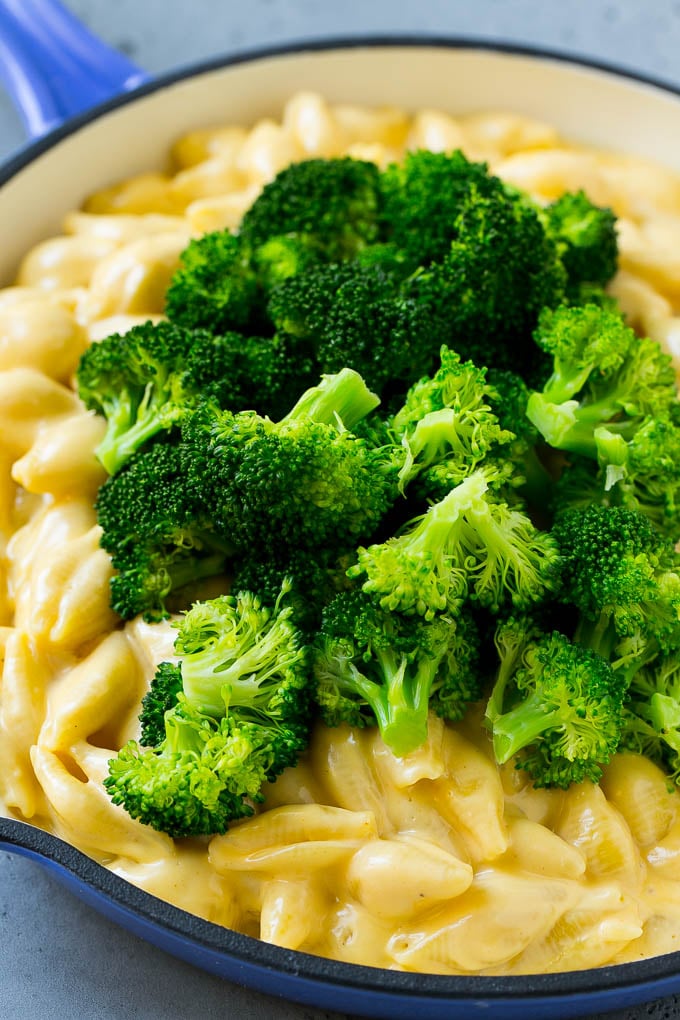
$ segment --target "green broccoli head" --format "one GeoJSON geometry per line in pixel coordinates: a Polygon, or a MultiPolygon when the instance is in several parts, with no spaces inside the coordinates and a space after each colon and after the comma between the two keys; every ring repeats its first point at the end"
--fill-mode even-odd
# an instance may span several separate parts
{"type": "Polygon", "coordinates": [[[326,725],[378,726],[382,739],[395,755],[402,756],[422,745],[427,737],[429,709],[449,719],[461,718],[469,704],[480,697],[477,665],[478,637],[471,617],[462,615],[458,621],[442,616],[428,623],[418,617],[387,613],[361,591],[339,593],[325,608],[314,654],[315,697],[326,725]]]}
{"type": "Polygon", "coordinates": [[[555,586],[559,555],[553,537],[536,529],[526,513],[497,499],[492,487],[498,476],[498,466],[491,464],[480,467],[420,517],[411,522],[398,534],[381,543],[358,549],[357,562],[348,572],[350,577],[361,579],[363,589],[377,599],[385,610],[419,614],[428,620],[443,612],[456,613],[467,597],[495,612],[506,603],[521,608],[539,601],[555,586]]]}
{"type": "Polygon", "coordinates": [[[637,338],[618,313],[596,305],[566,306],[542,313],[535,335],[536,343],[553,357],[553,370],[542,391],[531,393],[526,413],[547,442],[555,448],[594,459],[609,470],[606,483],[608,489],[623,475],[619,463],[625,456],[625,447],[650,417],[665,418],[677,415],[678,398],[672,361],[656,342],[646,338],[637,338]]]}
{"type": "Polygon", "coordinates": [[[190,585],[223,573],[233,547],[230,541],[215,529],[213,522],[191,492],[184,470],[182,454],[178,446],[157,442],[147,450],[132,457],[128,465],[100,487],[95,504],[102,533],[101,545],[110,554],[116,572],[111,581],[112,608],[126,620],[142,613],[147,620],[157,620],[168,614],[168,598],[190,585]]]}
{"type": "Polygon", "coordinates": [[[458,354],[444,346],[440,352],[440,365],[433,375],[421,379],[409,389],[404,403],[391,419],[391,426],[395,436],[403,445],[406,457],[399,474],[400,486],[402,490],[422,472],[437,464],[445,464],[449,489],[472,473],[488,455],[514,438],[512,433],[502,428],[490,405],[496,394],[487,381],[486,368],[478,368],[471,362],[462,362],[458,354]]]}
{"type": "Polygon", "coordinates": [[[459,212],[466,198],[473,190],[486,197],[502,194],[503,186],[499,179],[490,175],[486,164],[468,160],[462,152],[438,153],[418,150],[407,153],[401,162],[389,165],[381,175],[380,182],[387,233],[391,243],[403,253],[412,268],[442,261],[448,253],[452,241],[457,237],[459,212]]]}
{"type": "Polygon", "coordinates": [[[567,272],[570,291],[577,292],[582,284],[604,286],[614,275],[617,269],[618,247],[616,228],[616,216],[610,208],[595,206],[583,191],[564,194],[544,210],[547,232],[558,241],[562,247],[561,258],[567,272]]]}
{"type": "MultiPolygon", "coordinates": [[[[134,327],[124,335],[114,334],[90,346],[82,356],[76,374],[78,394],[87,407],[106,418],[107,426],[105,435],[95,452],[109,474],[114,474],[138,450],[159,433],[167,432],[180,423],[193,404],[193,395],[187,392],[183,376],[189,351],[196,337],[194,332],[167,322],[154,323],[148,322],[134,327]]],[[[211,338],[207,335],[201,339],[209,343],[211,338]]]]}
{"type": "Polygon", "coordinates": [[[302,396],[290,414],[276,423],[248,411],[234,415],[209,407],[199,410],[183,431],[183,449],[189,482],[222,533],[228,534],[240,551],[271,548],[279,561],[294,549],[313,551],[320,548],[341,552],[372,532],[397,497],[396,480],[399,467],[389,450],[377,449],[347,430],[343,422],[362,418],[376,403],[357,375],[347,370],[302,396]]]}
{"type": "Polygon", "coordinates": [[[329,261],[351,258],[363,247],[378,240],[380,235],[380,196],[378,186],[378,170],[373,163],[345,157],[329,159],[314,158],[297,162],[280,171],[275,178],[264,187],[261,193],[242,218],[239,237],[254,250],[274,238],[290,234],[303,235],[317,245],[329,261]]]}
{"type": "Polygon", "coordinates": [[[441,266],[450,309],[448,343],[465,358],[477,363],[520,372],[526,380],[543,372],[544,358],[530,337],[543,308],[555,308],[563,300],[566,278],[557,245],[546,233],[538,213],[524,201],[501,192],[490,195],[475,189],[464,200],[456,222],[456,236],[441,266]]]}
{"type": "Polygon", "coordinates": [[[176,705],[165,717],[165,737],[158,746],[141,750],[135,742],[128,742],[109,763],[109,774],[103,783],[113,803],[123,806],[130,816],[175,838],[219,834],[226,831],[231,821],[253,814],[253,803],[263,800],[261,787],[276,778],[284,769],[295,764],[306,743],[306,736],[295,727],[288,727],[274,721],[254,722],[227,715],[218,720],[201,715],[190,707],[180,693],[176,705]]]}
{"type": "Polygon", "coordinates": [[[179,621],[175,649],[180,658],[184,696],[190,707],[201,714],[218,718],[228,713],[253,722],[274,721],[303,727],[307,724],[309,696],[307,649],[302,633],[294,624],[291,606],[281,607],[278,600],[286,594],[290,586],[286,579],[273,607],[264,604],[259,597],[248,591],[196,603],[179,621]]]}
{"type": "Polygon", "coordinates": [[[257,274],[252,264],[250,248],[238,237],[227,231],[214,231],[191,241],[181,256],[180,267],[174,274],[166,294],[166,313],[170,321],[189,328],[205,328],[215,334],[233,330],[240,331],[256,323],[259,300],[259,287],[257,274]]]}
{"type": "Polygon", "coordinates": [[[141,724],[140,743],[145,746],[156,747],[162,743],[165,738],[165,713],[174,708],[182,691],[182,675],[180,666],[170,662],[162,662],[158,666],[151,681],[149,689],[142,699],[142,707],[139,719],[141,724]]]}
{"type": "Polygon", "coordinates": [[[323,372],[335,373],[348,366],[356,370],[379,395],[388,396],[394,391],[403,392],[415,379],[433,369],[447,327],[449,308],[446,293],[436,274],[420,271],[406,277],[378,260],[365,264],[358,260],[322,266],[289,279],[270,293],[268,313],[276,329],[310,342],[323,372]]]}
{"type": "Polygon", "coordinates": [[[516,646],[510,645],[514,661],[510,671],[505,668],[502,678],[502,697],[493,691],[487,718],[492,734],[495,758],[501,765],[517,755],[517,766],[528,771],[537,787],[566,787],[588,779],[596,783],[601,775],[601,767],[608,762],[618,746],[622,728],[622,710],[627,684],[607,661],[592,651],[570,641],[562,634],[555,632],[527,644],[517,657],[516,646]]]}

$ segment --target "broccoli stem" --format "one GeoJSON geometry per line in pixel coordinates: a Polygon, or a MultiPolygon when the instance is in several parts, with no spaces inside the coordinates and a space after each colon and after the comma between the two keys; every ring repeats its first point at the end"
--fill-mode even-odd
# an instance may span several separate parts
{"type": "Polygon", "coordinates": [[[563,713],[557,708],[547,712],[543,698],[534,693],[514,708],[495,718],[493,725],[493,746],[496,759],[499,764],[504,764],[523,748],[532,744],[553,726],[560,727],[564,721],[563,713]]]}
{"type": "Polygon", "coordinates": [[[120,420],[110,417],[107,430],[103,439],[95,451],[97,457],[106,470],[111,475],[117,473],[120,469],[143,445],[146,441],[154,437],[159,432],[159,422],[155,409],[145,409],[142,405],[139,412],[139,417],[135,424],[130,425],[130,419],[120,415],[120,420]]]}
{"type": "Polygon", "coordinates": [[[285,423],[307,418],[321,424],[340,425],[349,431],[361,420],[378,407],[380,400],[378,396],[369,390],[360,374],[350,368],[344,368],[340,372],[330,375],[324,375],[320,384],[307,390],[290,411],[281,421],[285,423]]]}

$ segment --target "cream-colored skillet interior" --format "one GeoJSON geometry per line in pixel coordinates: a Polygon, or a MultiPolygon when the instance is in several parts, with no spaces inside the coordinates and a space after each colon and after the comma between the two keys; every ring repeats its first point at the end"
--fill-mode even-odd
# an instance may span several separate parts
{"type": "Polygon", "coordinates": [[[611,205],[619,217],[621,268],[611,287],[635,328],[680,352],[680,176],[654,161],[564,140],[549,121],[498,109],[454,116],[435,109],[331,103],[315,91],[292,94],[275,116],[179,133],[164,171],[152,168],[91,194],[80,209],[67,213],[55,235],[29,248],[13,285],[0,292],[0,452],[1,614],[4,666],[0,688],[0,811],[56,833],[132,883],[195,914],[279,945],[356,963],[445,974],[515,974],[577,969],[642,958],[675,950],[680,932],[680,800],[656,765],[631,754],[616,756],[599,787],[589,783],[563,791],[535,791],[516,770],[495,767],[478,713],[456,727],[432,718],[427,745],[403,759],[394,758],[374,732],[317,727],[307,756],[273,785],[259,814],[215,838],[175,841],[134,821],[111,803],[102,786],[110,756],[138,731],[139,704],[158,661],[172,657],[172,624],[121,623],[108,607],[111,566],[100,545],[93,500],[104,475],[93,454],[104,422],[83,409],[70,386],[74,369],[87,344],[163,313],[165,288],[189,239],[208,230],[234,228],[264,183],[294,159],[347,153],[385,165],[409,148],[460,149],[544,202],[581,187],[598,203],[611,205]]]}

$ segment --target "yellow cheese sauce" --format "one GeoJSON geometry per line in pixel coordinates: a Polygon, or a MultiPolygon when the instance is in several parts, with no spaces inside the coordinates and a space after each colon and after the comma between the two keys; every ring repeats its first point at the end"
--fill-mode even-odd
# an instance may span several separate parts
{"type": "Polygon", "coordinates": [[[634,960],[675,950],[680,932],[680,797],[657,766],[633,753],[616,755],[598,786],[588,782],[565,791],[534,790],[523,772],[495,765],[479,711],[457,726],[432,717],[425,746],[398,759],[382,743],[376,730],[317,727],[302,762],[269,787],[257,814],[219,837],[176,841],[133,820],[110,800],[103,787],[108,761],[127,740],[138,736],[138,709],[157,663],[172,656],[173,626],[134,621],[123,627],[109,608],[110,560],[101,548],[93,498],[105,475],[94,455],[104,422],[83,409],[69,384],[81,353],[89,342],[163,315],[165,289],[188,239],[207,230],[234,228],[265,182],[294,159],[351,154],[385,165],[411,148],[463,149],[470,158],[487,160],[491,170],[545,202],[579,187],[618,214],[622,266],[610,287],[633,326],[675,353],[680,343],[680,180],[661,166],[566,144],[550,126],[503,112],[456,118],[440,112],[330,106],[319,96],[301,93],[286,104],[281,121],[201,130],[176,141],[167,174],[148,174],[99,193],[65,219],[63,237],[48,239],[25,256],[14,286],[0,292],[0,642],[4,663],[0,688],[0,812],[54,832],[135,885],[194,914],[272,943],[349,962],[443,974],[515,974],[560,971],[634,960]]]}

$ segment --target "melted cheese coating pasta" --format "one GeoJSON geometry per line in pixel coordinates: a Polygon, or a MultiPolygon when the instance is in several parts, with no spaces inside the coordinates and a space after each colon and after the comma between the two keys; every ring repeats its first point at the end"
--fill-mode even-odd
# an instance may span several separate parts
{"type": "Polygon", "coordinates": [[[163,314],[165,289],[188,239],[211,229],[233,229],[264,184],[289,162],[313,156],[354,155],[384,165],[416,146],[438,151],[458,148],[543,202],[582,187],[594,201],[612,206],[618,216],[622,267],[610,286],[634,327],[660,341],[680,362],[680,179],[644,161],[567,144],[551,126],[505,112],[456,118],[437,110],[406,111],[328,105],[320,96],[306,93],[291,97],[280,121],[198,130],[176,141],[168,174],[146,174],[98,193],[65,219],[63,236],[46,240],[26,255],[14,286],[0,292],[0,641],[4,663],[0,688],[0,811],[54,832],[139,887],[204,918],[276,944],[354,963],[446,974],[515,974],[560,971],[633,960],[677,949],[680,936],[680,799],[657,766],[634,754],[616,755],[598,786],[588,784],[565,791],[534,790],[523,773],[495,765],[478,715],[452,726],[432,717],[426,745],[401,759],[385,748],[376,732],[318,727],[303,761],[270,787],[260,812],[219,837],[176,841],[131,819],[103,790],[108,761],[127,740],[138,736],[138,706],[158,662],[172,657],[173,629],[136,620],[122,627],[108,606],[110,561],[101,548],[92,498],[105,475],[94,455],[104,423],[81,407],[69,381],[86,344],[163,314]]]}

